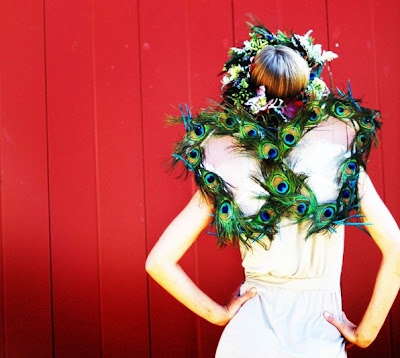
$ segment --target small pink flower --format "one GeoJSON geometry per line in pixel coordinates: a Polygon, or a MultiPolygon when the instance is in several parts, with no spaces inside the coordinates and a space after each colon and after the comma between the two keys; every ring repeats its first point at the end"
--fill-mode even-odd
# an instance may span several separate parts
{"type": "Polygon", "coordinates": [[[260,97],[265,95],[265,86],[264,85],[260,86],[257,90],[257,96],[260,97]]]}

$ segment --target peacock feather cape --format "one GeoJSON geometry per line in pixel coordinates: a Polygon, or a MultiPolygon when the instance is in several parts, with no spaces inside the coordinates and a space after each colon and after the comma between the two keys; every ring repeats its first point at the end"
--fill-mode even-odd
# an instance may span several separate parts
{"type": "Polygon", "coordinates": [[[339,225],[353,225],[362,228],[359,193],[357,184],[361,170],[365,170],[371,148],[377,141],[377,132],[381,124],[378,111],[362,107],[358,100],[354,99],[349,85],[347,93],[339,91],[331,94],[319,76],[325,61],[335,58],[334,53],[322,51],[307,34],[303,36],[293,34],[289,36],[279,32],[275,35],[261,25],[251,27],[250,41],[245,41],[243,47],[231,49],[230,56],[224,67],[222,104],[216,105],[193,116],[188,106],[181,108],[181,117],[173,118],[171,122],[183,122],[186,132],[181,141],[176,144],[172,160],[172,166],[182,162],[186,171],[191,172],[202,194],[214,203],[215,210],[213,221],[219,245],[240,242],[247,247],[266,238],[273,240],[282,218],[287,217],[294,223],[308,222],[306,238],[316,233],[330,233],[339,225]],[[285,160],[306,134],[333,117],[351,127],[355,134],[348,148],[350,155],[343,158],[339,164],[336,181],[339,188],[337,199],[319,203],[315,194],[307,182],[307,173],[295,173],[285,160]],[[252,58],[263,46],[284,44],[293,48],[306,58],[311,69],[310,82],[306,91],[295,98],[284,101],[280,99],[266,99],[263,88],[253,88],[249,79],[249,74],[252,58]],[[205,166],[204,146],[211,137],[231,136],[235,141],[237,151],[257,161],[262,176],[252,178],[266,193],[259,198],[264,202],[256,214],[246,216],[235,201],[231,186],[220,176],[205,166]]]}

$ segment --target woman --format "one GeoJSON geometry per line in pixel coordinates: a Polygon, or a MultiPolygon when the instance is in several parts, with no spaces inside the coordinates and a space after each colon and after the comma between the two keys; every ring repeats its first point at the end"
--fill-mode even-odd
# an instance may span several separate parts
{"type": "MultiPolygon", "coordinates": [[[[381,328],[400,287],[400,233],[396,223],[378,195],[364,169],[378,123],[376,112],[360,107],[350,94],[331,95],[319,76],[325,62],[336,57],[331,52],[322,52],[308,36],[273,34],[260,25],[252,28],[251,41],[245,41],[243,47],[231,49],[231,57],[225,65],[224,87],[224,106],[213,111],[201,113],[197,119],[183,113],[183,118],[188,134],[178,146],[174,156],[193,172],[200,189],[164,232],[146,260],[146,270],[157,282],[193,312],[214,324],[227,325],[218,346],[216,357],[345,357],[345,343],[366,347],[372,343],[381,328]],[[214,301],[197,287],[177,263],[200,233],[212,220],[216,226],[220,243],[239,242],[246,278],[238,295],[223,306],[214,301]],[[382,261],[369,305],[358,327],[348,321],[341,309],[340,280],[344,240],[344,226],[354,218],[363,220],[369,233],[382,252],[382,261]]],[[[353,221],[351,225],[362,225],[353,221]]]]}

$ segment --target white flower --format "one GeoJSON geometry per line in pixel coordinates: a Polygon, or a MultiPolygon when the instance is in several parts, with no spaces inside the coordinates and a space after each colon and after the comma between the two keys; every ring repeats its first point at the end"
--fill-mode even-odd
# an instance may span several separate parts
{"type": "Polygon", "coordinates": [[[259,87],[258,88],[256,92],[258,97],[265,96],[265,86],[263,85],[259,87]]]}
{"type": "Polygon", "coordinates": [[[314,30],[310,30],[303,36],[295,34],[294,36],[298,39],[303,48],[306,49],[307,53],[312,47],[312,45],[309,36],[312,32],[314,30]]]}
{"type": "Polygon", "coordinates": [[[245,104],[245,105],[250,107],[250,112],[251,110],[252,114],[256,114],[260,111],[263,110],[263,105],[264,107],[266,103],[266,99],[265,95],[260,95],[262,96],[256,96],[249,99],[245,104]]]}
{"type": "Polygon", "coordinates": [[[227,75],[223,76],[223,77],[221,81],[222,84],[221,89],[225,87],[227,85],[232,82],[232,78],[228,75],[227,75]]]}
{"type": "Polygon", "coordinates": [[[301,45],[306,51],[309,59],[313,59],[316,62],[323,65],[326,61],[330,61],[338,57],[336,54],[330,51],[322,51],[322,47],[321,44],[312,44],[312,38],[309,37],[312,32],[310,29],[304,36],[294,35],[299,41],[301,45]]]}
{"type": "Polygon", "coordinates": [[[302,37],[309,38],[310,34],[314,31],[311,29],[302,37]]]}
{"type": "Polygon", "coordinates": [[[316,44],[314,45],[313,46],[313,57],[319,59],[317,58],[321,57],[322,49],[322,45],[320,44],[316,44]]]}
{"type": "Polygon", "coordinates": [[[241,48],[236,47],[232,47],[231,46],[230,51],[240,55],[241,54],[245,52],[245,50],[241,48]]]}
{"type": "Polygon", "coordinates": [[[257,96],[251,98],[244,104],[250,107],[250,110],[252,114],[256,114],[267,109],[280,109],[283,105],[283,100],[276,98],[271,100],[267,102],[267,99],[265,95],[265,86],[260,86],[257,90],[257,96]]]}
{"type": "Polygon", "coordinates": [[[338,55],[335,53],[331,51],[323,51],[323,52],[321,57],[323,61],[332,61],[334,59],[338,58],[338,55]]]}
{"type": "Polygon", "coordinates": [[[243,42],[244,48],[244,50],[252,50],[252,43],[251,45],[250,41],[246,40],[243,42]]]}

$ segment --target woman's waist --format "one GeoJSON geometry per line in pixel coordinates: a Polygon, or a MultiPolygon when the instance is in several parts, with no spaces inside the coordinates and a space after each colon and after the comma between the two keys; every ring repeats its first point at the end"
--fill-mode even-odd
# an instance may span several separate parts
{"type": "Polygon", "coordinates": [[[257,286],[267,286],[287,289],[300,290],[326,290],[333,291],[340,290],[340,275],[315,276],[317,277],[309,276],[306,277],[302,276],[278,276],[267,273],[258,273],[245,271],[245,279],[244,284],[257,286]]]}

